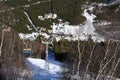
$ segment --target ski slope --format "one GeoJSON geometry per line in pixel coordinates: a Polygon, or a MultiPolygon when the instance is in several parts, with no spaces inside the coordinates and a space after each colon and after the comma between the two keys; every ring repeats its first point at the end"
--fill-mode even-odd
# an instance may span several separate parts
{"type": "Polygon", "coordinates": [[[32,71],[31,74],[31,79],[34,80],[61,80],[62,76],[62,73],[65,69],[65,67],[62,67],[65,65],[62,63],[57,61],[51,60],[53,61],[49,61],[49,70],[46,70],[45,67],[45,60],[41,59],[31,58],[27,58],[26,60],[28,64],[28,65],[32,71]]]}

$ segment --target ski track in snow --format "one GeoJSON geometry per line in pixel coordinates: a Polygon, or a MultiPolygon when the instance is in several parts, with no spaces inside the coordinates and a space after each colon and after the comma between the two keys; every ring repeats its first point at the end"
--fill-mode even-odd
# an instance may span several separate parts
{"type": "Polygon", "coordinates": [[[36,31],[37,33],[39,31],[33,23],[29,16],[27,12],[24,11],[24,13],[27,17],[29,21],[33,27],[36,31]]]}

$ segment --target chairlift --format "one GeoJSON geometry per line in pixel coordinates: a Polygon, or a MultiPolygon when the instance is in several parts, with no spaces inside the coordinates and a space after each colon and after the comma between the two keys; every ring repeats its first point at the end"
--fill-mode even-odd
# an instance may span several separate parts
{"type": "Polygon", "coordinates": [[[27,55],[32,54],[32,49],[27,47],[27,43],[26,44],[23,38],[23,43],[25,44],[26,48],[23,49],[23,54],[27,55]]]}
{"type": "Polygon", "coordinates": [[[24,48],[23,50],[23,54],[31,54],[32,52],[31,48],[24,48]]]}

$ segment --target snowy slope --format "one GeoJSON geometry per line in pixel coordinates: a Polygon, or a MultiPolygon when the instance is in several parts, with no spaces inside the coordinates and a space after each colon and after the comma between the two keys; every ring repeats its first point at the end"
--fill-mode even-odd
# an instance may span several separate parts
{"type": "Polygon", "coordinates": [[[45,67],[45,60],[42,59],[28,58],[26,59],[29,65],[28,65],[31,69],[32,70],[31,74],[32,76],[32,80],[61,80],[62,74],[60,73],[62,73],[64,69],[63,65],[65,64],[55,61],[49,61],[49,70],[46,70],[45,67]]]}
{"type": "MultiPolygon", "coordinates": [[[[78,40],[83,40],[81,41],[86,40],[88,40],[91,36],[91,40],[92,38],[94,42],[104,42],[105,40],[105,38],[104,37],[100,35],[95,32],[96,31],[93,25],[94,19],[97,17],[93,14],[90,14],[86,11],[91,10],[93,10],[94,7],[90,7],[87,9],[85,9],[82,15],[86,18],[86,22],[85,20],[84,24],[76,25],[70,25],[67,23],[53,24],[52,29],[53,32],[51,33],[57,34],[61,33],[64,34],[68,34],[66,35],[70,34],[72,36],[68,36],[66,37],[65,35],[64,39],[66,39],[70,41],[71,40],[75,40],[73,41],[80,39],[78,40]]],[[[58,41],[64,38],[62,37],[55,36],[56,40],[58,41]]]]}
{"type": "MultiPolygon", "coordinates": [[[[91,7],[89,8],[84,10],[83,14],[82,14],[86,19],[86,20],[83,24],[77,25],[71,25],[68,23],[53,23],[53,25],[51,25],[52,29],[53,30],[48,30],[48,32],[51,31],[50,34],[52,34],[52,35],[56,40],[57,41],[62,40],[60,39],[65,39],[71,41],[71,40],[73,41],[78,40],[78,39],[83,41],[84,40],[88,40],[89,38],[93,39],[94,42],[104,42],[105,40],[105,38],[97,33],[94,31],[96,31],[93,25],[94,19],[97,17],[93,14],[88,13],[88,10],[91,10],[95,7],[91,7]]],[[[39,34],[40,35],[41,35],[45,37],[45,38],[49,38],[50,36],[50,35],[44,32],[42,32],[42,27],[38,33],[38,29],[37,31],[36,26],[35,28],[37,32],[35,32],[31,34],[25,34],[19,33],[20,38],[22,39],[35,40],[39,34]]],[[[32,22],[29,17],[30,16],[27,16],[30,22],[32,23],[32,22]]]]}
{"type": "MultiPolygon", "coordinates": [[[[53,61],[49,61],[49,70],[46,70],[45,67],[45,60],[41,59],[32,58],[28,58],[26,59],[28,63],[28,65],[32,71],[30,73],[32,78],[29,80],[62,80],[62,72],[65,71],[69,71],[64,67],[63,66],[64,64],[63,63],[52,60],[53,61]]],[[[87,74],[86,76],[86,80],[91,80],[89,79],[93,80],[96,78],[93,76],[90,75],[92,74],[87,74]]],[[[109,80],[110,76],[102,75],[101,74],[99,79],[102,80],[104,77],[105,80],[109,80]]],[[[69,77],[72,79],[77,79],[78,78],[77,75],[73,75],[69,77]]],[[[119,78],[112,77],[112,80],[120,80],[119,78]]],[[[82,80],[83,78],[83,76],[79,76],[79,79],[77,80],[82,80]]]]}

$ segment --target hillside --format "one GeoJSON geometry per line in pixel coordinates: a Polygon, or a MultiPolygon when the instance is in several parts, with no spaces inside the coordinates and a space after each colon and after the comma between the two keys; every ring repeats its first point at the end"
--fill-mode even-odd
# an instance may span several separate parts
{"type": "Polygon", "coordinates": [[[28,80],[37,80],[41,79],[45,80],[49,80],[53,79],[57,80],[86,80],[90,79],[95,80],[106,80],[110,78],[110,80],[119,80],[120,76],[120,53],[119,55],[120,49],[120,4],[114,2],[115,0],[1,0],[0,3],[0,75],[6,80],[12,79],[17,80],[15,79],[28,80]],[[55,55],[54,60],[49,60],[51,50],[53,51],[53,55],[55,55]],[[44,68],[48,61],[50,64],[50,71],[45,69],[44,68]],[[67,67],[67,71],[60,68],[62,63],[66,69],[67,67]],[[21,73],[23,70],[24,74],[21,73]],[[33,75],[30,74],[33,73],[33,75]]]}

